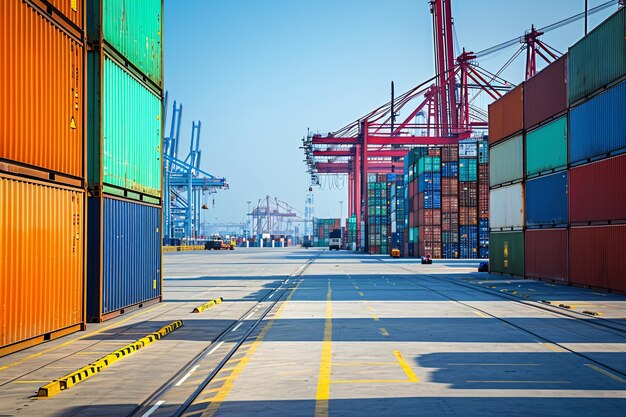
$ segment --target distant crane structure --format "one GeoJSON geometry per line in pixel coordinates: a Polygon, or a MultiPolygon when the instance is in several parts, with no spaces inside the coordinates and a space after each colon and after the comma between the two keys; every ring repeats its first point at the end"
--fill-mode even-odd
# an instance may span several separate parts
{"type": "Polygon", "coordinates": [[[309,191],[306,198],[305,202],[304,223],[304,235],[307,236],[313,235],[313,230],[314,208],[314,197],[313,192],[309,191]]]}
{"type": "Polygon", "coordinates": [[[461,141],[484,137],[488,126],[488,111],[473,104],[480,94],[485,93],[494,101],[516,86],[502,78],[499,74],[520,54],[526,49],[526,80],[537,72],[537,56],[550,64],[562,54],[538,39],[545,33],[617,4],[618,0],[609,1],[587,11],[541,29],[532,28],[525,35],[477,53],[463,51],[454,59],[454,38],[451,0],[431,0],[429,4],[432,16],[435,57],[435,76],[396,98],[392,88],[391,101],[338,130],[327,134],[309,133],[301,140],[312,185],[320,185],[320,174],[343,174],[348,176],[348,215],[356,214],[357,226],[357,241],[361,241],[361,222],[367,223],[368,208],[367,189],[368,173],[392,173],[403,168],[403,158],[409,150],[417,146],[455,144],[461,141]],[[511,47],[516,44],[523,44],[512,58],[498,72],[493,73],[479,66],[477,59],[511,47]],[[406,115],[399,119],[400,111],[406,111],[406,115]],[[426,119],[421,124],[417,119],[426,119]]]}
{"type": "MultiPolygon", "coordinates": [[[[220,189],[229,189],[225,178],[214,176],[200,169],[201,155],[200,144],[201,122],[192,122],[192,131],[189,152],[184,159],[179,158],[179,142],[183,105],[173,102],[169,136],[165,137],[163,150],[164,160],[164,206],[164,238],[169,239],[181,239],[186,241],[196,239],[200,236],[200,215],[202,209],[208,209],[208,203],[204,198],[220,189]]],[[[167,121],[168,93],[166,92],[164,102],[164,117],[167,121]]]]}
{"type": "Polygon", "coordinates": [[[301,223],[305,220],[299,216],[300,212],[285,202],[275,197],[271,198],[268,194],[265,198],[259,199],[257,204],[248,215],[252,217],[252,231],[257,235],[267,234],[274,235],[292,235],[296,233],[296,229],[293,226],[294,223],[301,223]]]}

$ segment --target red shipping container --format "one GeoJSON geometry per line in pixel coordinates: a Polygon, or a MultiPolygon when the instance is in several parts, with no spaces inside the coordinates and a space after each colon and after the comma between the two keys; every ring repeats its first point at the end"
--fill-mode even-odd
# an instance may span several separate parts
{"type": "Polygon", "coordinates": [[[525,270],[528,277],[548,279],[564,283],[568,282],[568,229],[544,229],[530,230],[525,231],[525,270]]]}
{"type": "Polygon", "coordinates": [[[529,129],[565,111],[567,107],[567,54],[566,54],[537,74],[525,83],[524,94],[525,128],[529,129]]]}
{"type": "Polygon", "coordinates": [[[441,148],[437,147],[432,147],[428,149],[428,156],[441,156],[441,148]]]}
{"type": "Polygon", "coordinates": [[[489,105],[489,135],[488,140],[490,145],[497,143],[499,141],[522,131],[524,115],[523,96],[524,82],[498,100],[489,105]]]}
{"type": "Polygon", "coordinates": [[[569,235],[569,260],[570,282],[574,284],[608,289],[626,293],[626,225],[571,227],[569,235]]]}
{"type": "Polygon", "coordinates": [[[462,207],[476,207],[478,204],[478,184],[475,182],[464,182],[460,185],[459,196],[459,205],[462,207]]]}
{"type": "Polygon", "coordinates": [[[571,223],[626,220],[626,154],[595,162],[574,168],[569,171],[569,214],[571,223]]]}
{"type": "Polygon", "coordinates": [[[458,145],[449,145],[444,147],[443,146],[441,154],[442,162],[453,162],[458,161],[459,157],[458,152],[458,145]]]}
{"type": "Polygon", "coordinates": [[[419,221],[418,226],[426,225],[441,225],[441,210],[437,209],[423,209],[418,211],[418,217],[419,221]]]}
{"type": "Polygon", "coordinates": [[[442,183],[442,196],[454,196],[458,195],[458,189],[459,185],[458,178],[445,178],[445,177],[441,179],[442,183]]]}
{"type": "Polygon", "coordinates": [[[458,196],[452,195],[446,195],[442,196],[442,212],[458,212],[459,205],[459,201],[458,196]]]}
{"type": "Polygon", "coordinates": [[[464,226],[469,225],[477,225],[478,222],[477,209],[476,207],[460,207],[459,216],[460,220],[459,221],[460,225],[464,226]]]}

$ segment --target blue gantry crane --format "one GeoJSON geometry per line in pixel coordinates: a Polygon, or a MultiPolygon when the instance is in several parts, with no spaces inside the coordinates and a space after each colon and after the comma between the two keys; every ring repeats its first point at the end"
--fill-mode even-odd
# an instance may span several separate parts
{"type": "MultiPolygon", "coordinates": [[[[183,105],[174,101],[172,111],[169,136],[164,138],[164,197],[164,244],[177,244],[181,242],[190,242],[199,238],[200,220],[201,209],[208,209],[208,204],[202,201],[202,197],[211,194],[216,193],[218,189],[229,189],[225,178],[215,176],[200,169],[201,154],[200,145],[201,122],[192,122],[192,129],[189,153],[184,159],[178,158],[180,131],[183,105]]],[[[166,92],[164,102],[164,117],[167,121],[168,92],[166,92]]]]}

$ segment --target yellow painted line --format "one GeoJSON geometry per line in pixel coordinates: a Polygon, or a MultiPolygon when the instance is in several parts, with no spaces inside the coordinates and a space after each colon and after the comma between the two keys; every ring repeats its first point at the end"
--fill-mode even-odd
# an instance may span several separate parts
{"type": "Polygon", "coordinates": [[[78,337],[58,345],[42,351],[28,356],[22,359],[6,365],[0,366],[0,371],[2,371],[9,368],[23,363],[29,360],[40,356],[53,351],[62,347],[67,346],[77,341],[90,337],[94,335],[99,334],[116,327],[138,316],[148,313],[164,306],[163,303],[148,310],[146,310],[128,317],[123,320],[114,323],[110,325],[94,331],[89,333],[84,334],[78,337]]]}
{"type": "Polygon", "coordinates": [[[340,366],[338,367],[344,366],[348,367],[353,366],[363,367],[364,366],[384,366],[395,365],[398,363],[396,362],[333,362],[332,366],[340,366]]]}
{"type": "Polygon", "coordinates": [[[315,408],[314,417],[327,417],[329,413],[330,383],[332,351],[332,291],[330,281],[328,281],[325,318],[324,337],[322,344],[321,360],[319,369],[315,408]]]}
{"type": "Polygon", "coordinates": [[[68,389],[98,373],[119,360],[159,340],[170,333],[183,326],[183,322],[179,320],[167,325],[155,332],[149,334],[140,339],[117,350],[105,356],[90,364],[49,383],[39,388],[37,397],[51,397],[59,393],[63,390],[68,389]]]}
{"type": "Polygon", "coordinates": [[[485,318],[489,318],[491,317],[483,313],[478,311],[474,311],[474,315],[475,314],[481,317],[485,318]]]}
{"type": "Polygon", "coordinates": [[[18,380],[11,383],[16,384],[23,384],[40,383],[46,383],[50,381],[44,380],[18,380]]]}
{"type": "Polygon", "coordinates": [[[374,321],[380,321],[380,318],[376,315],[372,313],[371,316],[374,321]]]}
{"type": "Polygon", "coordinates": [[[362,380],[332,380],[331,383],[336,384],[345,384],[349,383],[356,384],[369,384],[392,383],[411,383],[415,381],[389,379],[385,380],[383,379],[379,380],[375,379],[370,380],[366,379],[362,380]]]}
{"type": "Polygon", "coordinates": [[[364,296],[364,293],[360,291],[358,292],[360,296],[364,296]]]}
{"type": "Polygon", "coordinates": [[[370,312],[374,310],[373,309],[371,306],[367,305],[364,307],[370,311],[370,312]]]}
{"type": "Polygon", "coordinates": [[[626,381],[618,376],[610,372],[591,364],[586,364],[584,365],[616,381],[621,383],[625,383],[626,381]]]}
{"type": "Polygon", "coordinates": [[[224,383],[218,390],[216,395],[212,398],[194,402],[210,403],[206,410],[201,414],[205,417],[211,417],[217,412],[221,405],[225,400],[232,389],[236,380],[245,368],[251,357],[257,350],[267,333],[272,327],[276,319],[280,317],[284,309],[292,298],[302,281],[300,281],[293,289],[282,305],[278,309],[272,318],[268,322],[261,331],[254,342],[252,342],[242,358],[238,359],[239,363],[232,372],[226,379],[224,383]]]}
{"type": "Polygon", "coordinates": [[[393,353],[401,367],[407,376],[409,380],[409,382],[419,382],[419,379],[408,364],[404,359],[399,351],[395,350],[397,351],[393,351],[393,353]]]}
{"type": "Polygon", "coordinates": [[[540,343],[544,346],[556,352],[560,352],[558,353],[564,352],[560,349],[559,349],[553,345],[548,343],[540,343]]]}
{"type": "Polygon", "coordinates": [[[384,328],[381,327],[379,330],[382,336],[384,336],[388,337],[389,335],[388,331],[384,328]]]}
{"type": "Polygon", "coordinates": [[[199,313],[215,305],[219,304],[223,302],[223,298],[219,296],[219,298],[214,299],[207,302],[195,308],[192,312],[195,313],[199,313]]]}

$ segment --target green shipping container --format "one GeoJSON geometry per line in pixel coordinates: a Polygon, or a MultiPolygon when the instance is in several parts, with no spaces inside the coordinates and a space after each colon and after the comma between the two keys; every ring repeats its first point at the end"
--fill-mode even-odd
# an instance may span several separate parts
{"type": "Polygon", "coordinates": [[[120,53],[158,86],[162,88],[162,49],[163,15],[162,0],[88,0],[88,23],[87,32],[89,41],[101,41],[102,38],[120,53]]]}
{"type": "Polygon", "coordinates": [[[103,189],[107,193],[133,197],[154,203],[159,201],[148,196],[161,197],[162,160],[161,155],[162,131],[162,103],[161,99],[108,57],[100,52],[93,52],[88,55],[90,111],[89,115],[88,168],[90,185],[99,185],[102,181],[103,189]],[[122,190],[136,191],[136,195],[122,190]]]}
{"type": "Polygon", "coordinates": [[[418,162],[418,167],[417,176],[418,176],[425,172],[440,172],[441,168],[441,157],[425,156],[420,158],[418,162]]]}
{"type": "Polygon", "coordinates": [[[569,49],[568,68],[568,89],[570,105],[599,89],[617,80],[626,75],[626,8],[622,8],[598,26],[585,37],[569,49]]]}
{"type": "Polygon", "coordinates": [[[527,133],[526,142],[526,175],[529,177],[535,176],[539,174],[567,168],[567,116],[563,116],[554,121],[539,128],[527,133]]]}
{"type": "Polygon", "coordinates": [[[497,144],[491,147],[489,159],[490,161],[490,185],[493,186],[507,183],[523,179],[524,174],[523,163],[523,136],[519,135],[497,144]]]}
{"type": "Polygon", "coordinates": [[[477,159],[473,158],[459,158],[459,181],[464,182],[468,182],[477,181],[477,159]]]}
{"type": "Polygon", "coordinates": [[[491,232],[489,244],[489,260],[490,272],[500,273],[519,276],[524,276],[524,234],[522,230],[515,232],[491,232]]]}

